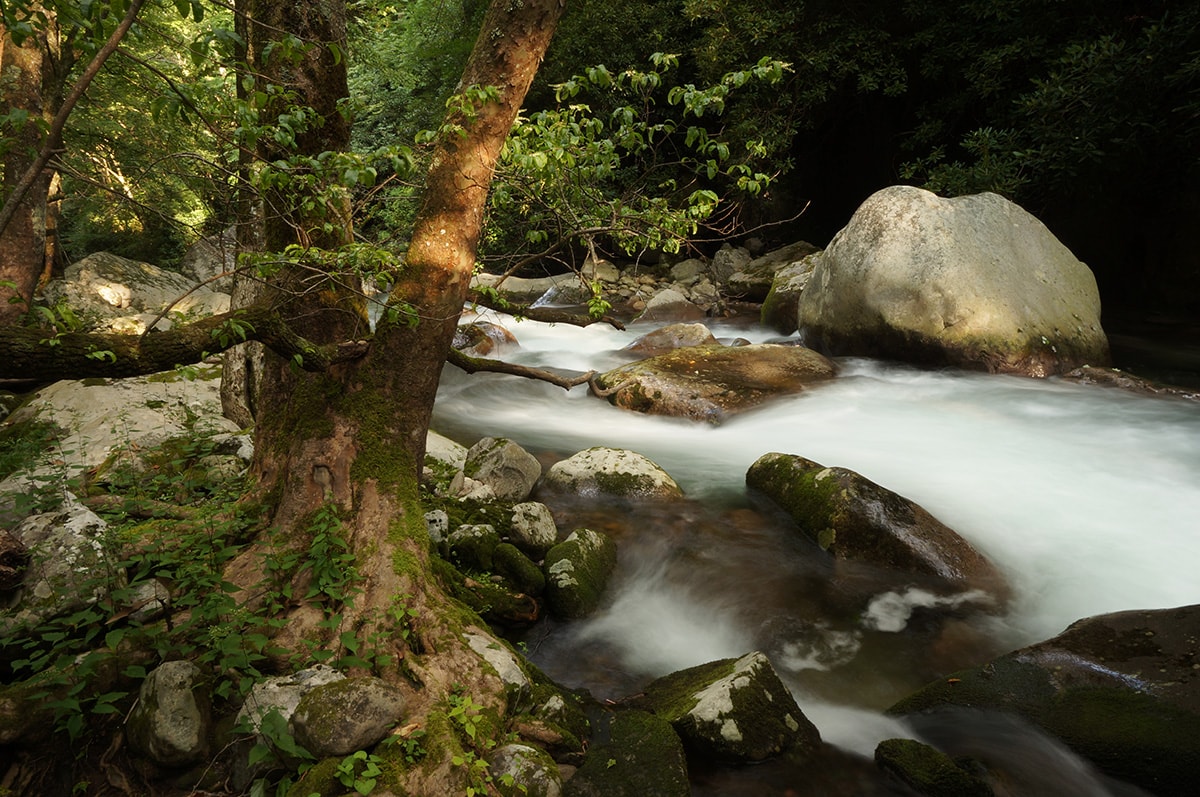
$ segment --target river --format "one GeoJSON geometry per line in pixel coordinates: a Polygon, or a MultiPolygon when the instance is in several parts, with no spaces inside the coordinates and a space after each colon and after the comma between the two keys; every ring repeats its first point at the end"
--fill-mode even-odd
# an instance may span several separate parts
{"type": "MultiPolygon", "coordinates": [[[[1142,396],[1064,381],[916,369],[869,360],[842,359],[839,378],[713,426],[622,411],[587,393],[501,375],[466,375],[447,365],[435,411],[434,428],[468,446],[482,436],[509,437],[548,463],[595,444],[636,450],[672,474],[690,500],[675,507],[613,512],[603,508],[554,505],[559,523],[598,527],[616,537],[621,555],[607,604],[596,616],[573,624],[542,623],[523,637],[532,659],[559,681],[611,700],[636,692],[650,679],[681,668],[763,648],[826,740],[853,755],[868,756],[881,738],[919,735],[880,714],[880,710],[931,678],[1058,633],[1077,618],[1113,611],[1200,603],[1200,403],[1142,396]],[[927,595],[897,586],[881,593],[868,611],[848,606],[830,585],[828,562],[780,515],[745,493],[744,474],[754,459],[774,450],[853,470],[919,503],[993,560],[1014,586],[1014,599],[1000,615],[962,613],[946,624],[922,621],[927,595]]],[[[576,371],[607,369],[628,360],[619,350],[649,329],[551,325],[493,317],[517,336],[521,347],[504,358],[523,364],[576,371]]],[[[718,339],[778,340],[755,324],[710,324],[718,339]]],[[[1099,794],[1083,775],[1070,775],[1080,794],[1099,794]]]]}

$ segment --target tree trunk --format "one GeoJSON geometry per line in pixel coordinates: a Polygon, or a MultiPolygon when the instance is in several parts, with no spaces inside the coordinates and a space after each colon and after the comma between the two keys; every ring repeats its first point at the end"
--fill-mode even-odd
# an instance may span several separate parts
{"type": "MultiPolygon", "coordinates": [[[[388,303],[402,310],[397,320],[381,320],[366,356],[317,374],[298,374],[277,360],[268,365],[257,413],[255,469],[265,492],[277,499],[273,526],[299,549],[306,547],[315,513],[324,506],[335,506],[355,562],[358,594],[341,610],[341,625],[331,629],[320,625],[331,607],[301,607],[293,613],[279,643],[295,652],[316,641],[335,649],[340,634],[349,631],[362,640],[374,639],[401,664],[390,675],[408,693],[412,721],[426,725],[443,714],[454,685],[467,690],[474,701],[499,717],[507,710],[504,688],[493,670],[468,647],[463,632],[474,620],[445,594],[431,571],[429,541],[417,490],[426,437],[441,368],[447,357],[472,274],[487,193],[496,160],[549,42],[562,9],[561,0],[493,1],[460,85],[495,87],[492,93],[468,92],[468,106],[450,113],[428,175],[424,201],[412,237],[407,261],[388,303]],[[398,633],[394,611],[398,604],[416,612],[411,635],[398,633]]],[[[318,343],[362,333],[362,303],[329,285],[330,291],[308,291],[298,323],[297,331],[318,343]]],[[[405,785],[408,794],[462,794],[466,773],[451,765],[452,748],[438,746],[405,785]]],[[[248,585],[259,571],[253,552],[231,571],[231,578],[248,585]]],[[[329,30],[304,29],[302,39],[335,41],[329,30]]],[[[287,30],[297,34],[296,18],[289,14],[287,30]]],[[[307,87],[315,93],[329,83],[327,71],[321,84],[307,87]]],[[[287,221],[292,231],[303,230],[294,217],[287,221]]],[[[282,242],[267,235],[268,250],[282,242]]],[[[332,140],[310,142],[327,149],[332,140]]],[[[303,81],[302,69],[291,74],[303,81]]]]}
{"type": "MultiPolygon", "coordinates": [[[[5,32],[0,54],[3,95],[0,101],[0,115],[22,110],[28,114],[27,121],[11,141],[3,159],[3,197],[6,202],[38,158],[38,154],[46,145],[57,150],[60,141],[44,142],[42,128],[50,124],[62,103],[66,77],[74,63],[70,47],[63,48],[52,16],[43,29],[28,37],[18,47],[5,32]]],[[[48,200],[56,172],[48,166],[38,172],[17,206],[11,219],[0,235],[0,281],[11,283],[13,287],[0,287],[0,324],[15,323],[31,301],[40,280],[48,278],[53,261],[53,238],[47,235],[55,226],[48,200]],[[10,303],[9,298],[20,298],[19,302],[10,303]]]]}

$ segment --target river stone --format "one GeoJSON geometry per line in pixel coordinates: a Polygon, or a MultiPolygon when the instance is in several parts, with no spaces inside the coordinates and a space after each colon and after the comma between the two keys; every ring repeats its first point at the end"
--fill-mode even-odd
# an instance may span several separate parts
{"type": "Polygon", "coordinates": [[[687,797],[691,794],[683,745],[669,722],[650,713],[636,710],[623,710],[601,716],[593,721],[595,732],[584,763],[565,785],[564,794],[568,797],[687,797]]]}
{"type": "Polygon", "coordinates": [[[139,691],[138,700],[127,721],[126,728],[131,748],[162,766],[177,767],[198,763],[206,757],[211,723],[209,701],[202,670],[190,661],[180,660],[164,663],[150,672],[143,681],[139,691]]]}
{"type": "Polygon", "coordinates": [[[952,758],[931,746],[911,739],[890,739],[880,742],[875,751],[875,761],[880,768],[892,774],[925,797],[993,797],[994,792],[985,780],[961,766],[952,758]]]}
{"type": "Polygon", "coordinates": [[[655,680],[646,687],[639,703],[671,723],[688,748],[702,755],[729,761],[747,762],[760,761],[785,752],[813,753],[821,743],[819,731],[803,714],[765,655],[756,651],[737,659],[728,659],[692,667],[655,680]]]}
{"type": "Polygon", "coordinates": [[[494,572],[505,579],[517,592],[536,597],[543,593],[545,586],[545,577],[540,567],[516,546],[505,541],[496,546],[492,556],[494,572]]]}
{"type": "Polygon", "coordinates": [[[458,566],[478,571],[490,571],[493,566],[493,556],[496,548],[500,543],[500,536],[490,524],[461,525],[448,535],[446,542],[449,554],[447,558],[454,562],[458,566]]]}
{"type": "Polygon", "coordinates": [[[664,415],[718,423],[728,416],[760,405],[770,398],[799,392],[809,385],[832,378],[837,369],[825,356],[804,347],[773,344],[755,344],[732,347],[718,345],[688,347],[613,369],[595,378],[595,384],[610,403],[623,408],[655,415],[664,415]]]}
{"type": "Polygon", "coordinates": [[[492,488],[497,500],[513,502],[525,501],[541,474],[542,469],[538,460],[514,442],[508,439],[484,437],[468,450],[464,466],[464,475],[492,488]]]}
{"type": "Polygon", "coordinates": [[[289,675],[270,677],[258,682],[252,687],[236,717],[236,725],[249,732],[257,734],[266,715],[271,712],[277,712],[285,722],[290,719],[304,694],[319,686],[345,679],[345,675],[326,665],[318,665],[289,675]]]}
{"type": "Polygon", "coordinates": [[[762,324],[785,336],[797,331],[797,314],[800,297],[811,279],[819,258],[815,253],[799,261],[786,265],[775,274],[769,290],[763,301],[760,311],[760,320],[762,324]]]}
{"type": "Polygon", "coordinates": [[[714,279],[723,283],[735,273],[746,270],[752,259],[749,251],[741,247],[734,247],[726,242],[712,257],[709,270],[714,279]]]}
{"type": "Polygon", "coordinates": [[[961,671],[929,685],[892,706],[887,713],[901,715],[932,711],[940,707],[967,707],[1018,714],[1054,736],[1110,776],[1138,786],[1154,794],[1192,794],[1200,759],[1200,605],[1168,609],[1128,611],[1081,619],[1054,638],[1009,653],[977,668],[961,671]]]}
{"type": "Polygon", "coordinates": [[[523,697],[531,692],[531,684],[511,650],[488,632],[473,627],[465,633],[464,637],[470,648],[495,669],[511,698],[523,697]]]}
{"type": "Polygon", "coordinates": [[[510,301],[520,304],[531,304],[560,283],[577,282],[579,278],[573,273],[537,278],[529,278],[507,277],[485,273],[480,273],[472,277],[471,286],[475,291],[481,288],[494,288],[510,301]]]}
{"type": "Polygon", "coordinates": [[[528,745],[512,743],[498,748],[488,756],[489,772],[495,782],[498,793],[504,797],[560,797],[562,793],[562,777],[554,760],[543,750],[528,745]],[[501,780],[505,775],[512,779],[511,785],[501,780]]]}
{"type": "Polygon", "coordinates": [[[477,321],[460,325],[456,329],[452,347],[471,357],[493,357],[519,347],[517,339],[510,331],[499,325],[483,321],[477,321]]]}
{"type": "Polygon", "coordinates": [[[292,717],[292,728],[297,741],[317,758],[346,755],[369,748],[387,736],[390,729],[403,718],[407,702],[400,690],[376,677],[353,677],[315,687],[302,696],[292,717]]]}
{"type": "Polygon", "coordinates": [[[692,302],[680,292],[672,288],[665,288],[658,291],[647,301],[644,310],[633,320],[634,324],[651,323],[680,323],[700,321],[706,317],[704,310],[692,302]]]}
{"type": "Polygon", "coordinates": [[[698,323],[679,323],[666,326],[642,336],[624,348],[623,351],[645,356],[652,356],[665,353],[682,347],[718,344],[717,340],[705,325],[698,323]]]}
{"type": "Polygon", "coordinates": [[[523,502],[513,505],[511,513],[510,539],[518,548],[539,560],[557,541],[557,527],[550,510],[546,505],[536,502],[523,502]]]}
{"type": "Polygon", "coordinates": [[[682,497],[683,493],[680,487],[662,468],[646,457],[633,451],[603,447],[593,447],[580,452],[551,466],[540,488],[552,494],[569,494],[588,498],[667,499],[682,497]]]}
{"type": "Polygon", "coordinates": [[[828,246],[798,304],[798,326],[815,347],[840,355],[861,355],[1042,377],[1062,373],[1084,364],[1108,365],[1110,348],[1100,324],[1100,298],[1093,274],[1033,216],[1004,198],[991,193],[945,199],[917,187],[893,186],[870,196],[828,246]]]}
{"type": "Polygon", "coordinates": [[[962,538],[915,503],[847,469],[828,467],[796,455],[771,453],[759,458],[748,470],[746,480],[748,487],[765,495],[788,512],[806,535],[837,559],[867,563],[911,575],[923,575],[931,588],[960,592],[981,591],[980,601],[986,603],[989,595],[1002,600],[1008,592],[1004,579],[991,563],[962,538]]]}
{"type": "Polygon", "coordinates": [[[616,564],[616,545],[606,534],[589,529],[578,529],[547,553],[544,564],[546,576],[545,598],[551,612],[563,619],[577,619],[587,616],[598,608],[609,578],[616,564]]]}
{"type": "Polygon", "coordinates": [[[780,271],[792,269],[817,251],[816,247],[805,241],[800,241],[770,252],[754,259],[728,277],[725,283],[727,293],[734,298],[763,303],[776,280],[776,276],[780,271]]]}

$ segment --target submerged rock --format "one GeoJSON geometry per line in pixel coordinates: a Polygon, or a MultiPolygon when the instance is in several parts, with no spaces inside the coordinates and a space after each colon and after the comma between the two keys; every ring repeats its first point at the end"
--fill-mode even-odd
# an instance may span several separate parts
{"type": "Polygon", "coordinates": [[[716,345],[687,347],[611,370],[597,377],[595,384],[611,404],[620,407],[650,414],[675,416],[717,422],[732,414],[752,408],[775,396],[793,394],[814,383],[832,378],[836,371],[834,364],[822,355],[803,347],[768,344],[730,347],[716,345]]]}
{"type": "Polygon", "coordinates": [[[647,686],[639,704],[670,722],[687,747],[703,755],[726,760],[746,762],[758,761],[790,751],[814,752],[821,742],[818,730],[803,714],[764,654],[755,651],[739,659],[729,659],[692,667],[656,680],[647,686]]]}
{"type": "Polygon", "coordinates": [[[590,529],[578,529],[547,553],[544,565],[546,576],[545,596],[548,606],[553,613],[562,618],[577,619],[592,613],[599,605],[609,577],[616,565],[616,545],[608,536],[590,529]]]}
{"type": "Polygon", "coordinates": [[[683,497],[682,489],[661,467],[642,455],[632,451],[603,447],[594,447],[580,452],[551,466],[540,488],[552,494],[566,494],[589,498],[656,499],[669,499],[683,497]]]}
{"type": "Polygon", "coordinates": [[[906,715],[951,706],[1014,713],[1035,724],[1110,775],[1159,795],[1191,793],[1200,761],[1200,605],[1170,609],[1120,612],[1079,620],[1057,637],[1015,651],[977,668],[959,672],[927,686],[891,707],[888,713],[906,715]]]}
{"type": "Polygon", "coordinates": [[[568,797],[686,797],[691,794],[683,745],[669,722],[652,714],[635,710],[624,710],[608,714],[593,722],[594,736],[584,763],[565,785],[564,794],[568,797]]]}
{"type": "Polygon", "coordinates": [[[958,592],[980,590],[985,603],[990,597],[1003,598],[1008,592],[1004,578],[987,559],[962,538],[915,503],[845,468],[829,468],[796,455],[771,453],[759,458],[747,471],[746,484],[784,508],[807,536],[837,559],[864,562],[892,570],[920,576],[932,587],[958,592]]]}
{"type": "Polygon", "coordinates": [[[452,345],[456,349],[471,357],[493,357],[519,347],[518,339],[508,329],[490,322],[477,321],[460,325],[456,329],[452,345]]]}
{"type": "Polygon", "coordinates": [[[1063,373],[1083,364],[1106,365],[1109,359],[1108,341],[1100,325],[1100,299],[1094,275],[1033,216],[997,194],[988,193],[945,199],[913,186],[893,186],[870,196],[825,250],[798,304],[798,326],[815,347],[839,355],[860,355],[1036,376],[1063,373]]]}

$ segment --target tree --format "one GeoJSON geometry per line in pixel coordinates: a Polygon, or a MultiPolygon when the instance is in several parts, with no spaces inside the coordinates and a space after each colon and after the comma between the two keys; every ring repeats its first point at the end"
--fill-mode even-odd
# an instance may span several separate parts
{"type": "MultiPolygon", "coordinates": [[[[243,7],[258,113],[279,125],[285,118],[294,136],[291,160],[282,164],[281,137],[255,142],[266,164],[283,165],[262,182],[264,240],[277,266],[269,275],[269,290],[259,303],[197,325],[129,340],[67,332],[35,330],[17,340],[27,346],[27,367],[58,361],[107,375],[172,366],[247,338],[263,339],[281,353],[270,354],[259,406],[254,467],[261,497],[271,505],[275,540],[306,550],[314,517],[332,519],[348,547],[340,563],[353,570],[354,595],[339,606],[295,605],[275,645],[291,654],[306,654],[314,643],[335,651],[349,636],[380,639],[395,663],[387,674],[408,693],[410,712],[427,724],[447,715],[452,688],[466,690],[479,709],[503,716],[507,699],[500,680],[465,643],[463,611],[444,593],[433,572],[418,490],[426,436],[439,376],[467,295],[493,168],[562,12],[561,0],[492,1],[435,146],[405,265],[379,260],[393,286],[386,311],[371,335],[361,292],[327,255],[349,240],[349,223],[339,189],[322,190],[322,170],[346,146],[348,129],[339,107],[345,93],[344,2],[291,4],[248,0],[243,7]],[[397,600],[408,595],[403,620],[414,624],[411,636],[398,626],[397,600]]],[[[466,773],[453,767],[454,745],[440,745],[402,787],[411,794],[463,793],[466,773]]],[[[261,575],[258,556],[269,543],[260,539],[232,564],[226,576],[251,594],[261,575]]]]}

